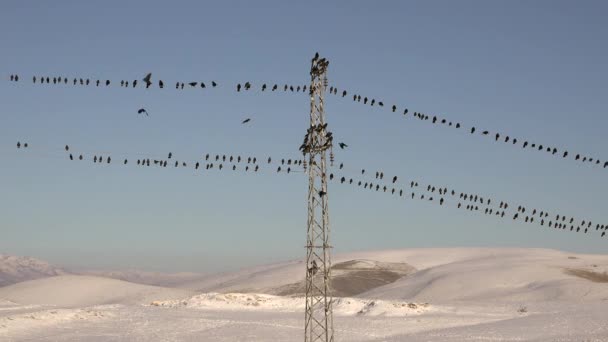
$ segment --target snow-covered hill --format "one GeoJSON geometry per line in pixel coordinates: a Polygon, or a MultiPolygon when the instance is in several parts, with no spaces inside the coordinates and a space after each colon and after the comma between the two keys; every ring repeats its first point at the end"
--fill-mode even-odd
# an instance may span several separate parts
{"type": "Polygon", "coordinates": [[[193,291],[136,284],[114,279],[90,276],[67,275],[45,278],[22,282],[0,288],[0,299],[20,304],[33,305],[50,305],[64,307],[83,307],[95,305],[118,304],[141,304],[160,299],[174,299],[183,298],[194,295],[193,291]]]}
{"type": "Polygon", "coordinates": [[[54,266],[44,261],[29,257],[23,257],[0,254],[0,287],[24,281],[42,278],[52,276],[65,275],[70,273],[62,268],[54,266]]]}
{"type": "MultiPolygon", "coordinates": [[[[433,248],[353,253],[334,256],[334,290],[357,292],[357,297],[334,298],[336,340],[357,342],[386,341],[439,341],[462,342],[485,341],[532,341],[539,342],[562,341],[608,341],[608,255],[586,255],[541,249],[486,248],[433,248]]],[[[226,341],[244,340],[267,341],[301,341],[304,299],[298,294],[305,267],[302,262],[292,261],[246,269],[237,272],[182,279],[172,278],[182,288],[167,288],[137,284],[103,277],[68,275],[32,280],[0,288],[0,340],[13,341],[27,340],[34,341],[51,339],[65,341],[96,340],[131,341],[135,340],[226,341]],[[271,295],[281,291],[288,292],[289,296],[271,295]]],[[[148,282],[159,274],[149,276],[148,282]]]]}

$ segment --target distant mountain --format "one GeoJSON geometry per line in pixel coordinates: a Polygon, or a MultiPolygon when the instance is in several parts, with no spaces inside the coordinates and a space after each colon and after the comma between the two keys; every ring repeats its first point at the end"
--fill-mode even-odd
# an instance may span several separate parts
{"type": "Polygon", "coordinates": [[[77,273],[80,275],[85,275],[109,278],[140,284],[165,287],[175,287],[184,283],[199,280],[203,275],[196,273],[189,273],[185,272],[181,273],[171,273],[149,272],[134,270],[128,270],[124,271],[85,271],[77,273]]]}
{"type": "Polygon", "coordinates": [[[0,287],[5,286],[24,281],[32,280],[51,276],[66,275],[71,273],[64,269],[50,264],[47,262],[37,259],[29,257],[23,257],[0,254],[0,287]]]}

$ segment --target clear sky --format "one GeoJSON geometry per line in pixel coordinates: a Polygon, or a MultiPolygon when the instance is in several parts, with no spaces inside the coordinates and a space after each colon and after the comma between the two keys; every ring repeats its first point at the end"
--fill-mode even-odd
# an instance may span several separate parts
{"type": "MultiPolygon", "coordinates": [[[[184,1],[5,1],[0,2],[0,67],[3,80],[0,84],[0,252],[38,257],[68,267],[119,268],[172,271],[216,271],[304,256],[308,178],[303,174],[251,174],[99,165],[67,161],[60,148],[69,143],[73,149],[136,157],[146,153],[161,158],[171,150],[177,159],[193,160],[206,153],[299,157],[297,151],[308,124],[309,102],[303,94],[237,94],[232,87],[236,82],[307,84],[310,59],[317,50],[330,60],[329,81],[341,88],[430,114],[436,113],[464,123],[608,160],[608,82],[608,3],[604,1],[184,1]],[[31,75],[60,75],[118,80],[142,78],[148,71],[168,82],[214,80],[221,84],[215,91],[176,91],[172,84],[162,90],[32,85],[31,75]],[[14,148],[17,141],[30,142],[28,153],[14,148]],[[151,118],[136,115],[139,107],[148,108],[151,118]],[[8,82],[9,74],[21,74],[20,83],[8,82]],[[246,116],[254,119],[249,127],[239,124],[246,116]]],[[[350,146],[335,158],[355,168],[377,169],[425,184],[434,183],[607,224],[608,169],[585,165],[448,128],[439,127],[333,96],[327,99],[326,112],[333,135],[350,146]]],[[[407,201],[332,183],[330,187],[331,238],[336,252],[395,248],[455,246],[518,246],[551,248],[590,253],[608,253],[608,238],[553,230],[420,202],[407,201]]]]}

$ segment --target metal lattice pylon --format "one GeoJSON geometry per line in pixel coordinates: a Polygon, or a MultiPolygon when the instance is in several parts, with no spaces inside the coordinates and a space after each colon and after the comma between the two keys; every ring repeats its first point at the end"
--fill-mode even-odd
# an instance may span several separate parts
{"type": "Polygon", "coordinates": [[[319,58],[317,53],[311,62],[311,82],[309,91],[311,104],[310,117],[310,126],[300,149],[303,153],[307,162],[309,178],[308,204],[306,274],[305,338],[305,342],[321,341],[326,342],[333,342],[333,313],[330,283],[331,279],[331,266],[329,237],[330,233],[329,224],[326,164],[326,157],[327,151],[332,149],[333,136],[327,129],[324,113],[324,94],[327,83],[326,73],[329,62],[324,58],[319,58]]]}

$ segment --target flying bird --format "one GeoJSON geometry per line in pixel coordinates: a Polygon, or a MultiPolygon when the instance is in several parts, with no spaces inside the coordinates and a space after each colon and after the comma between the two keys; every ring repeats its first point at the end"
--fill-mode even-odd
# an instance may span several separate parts
{"type": "Polygon", "coordinates": [[[250,122],[252,120],[250,118],[246,118],[246,119],[242,121],[242,125],[243,124],[250,122]]]}
{"type": "Polygon", "coordinates": [[[142,108],[140,108],[137,113],[140,114],[141,114],[145,113],[147,117],[148,115],[149,117],[149,114],[146,109],[142,108]]]}
{"type": "Polygon", "coordinates": [[[348,147],[348,145],[342,142],[340,142],[339,145],[340,148],[343,149],[347,147],[348,147]]]}
{"type": "Polygon", "coordinates": [[[149,88],[152,83],[151,79],[152,75],[153,74],[149,73],[143,78],[143,80],[146,84],[146,89],[149,88]]]}

